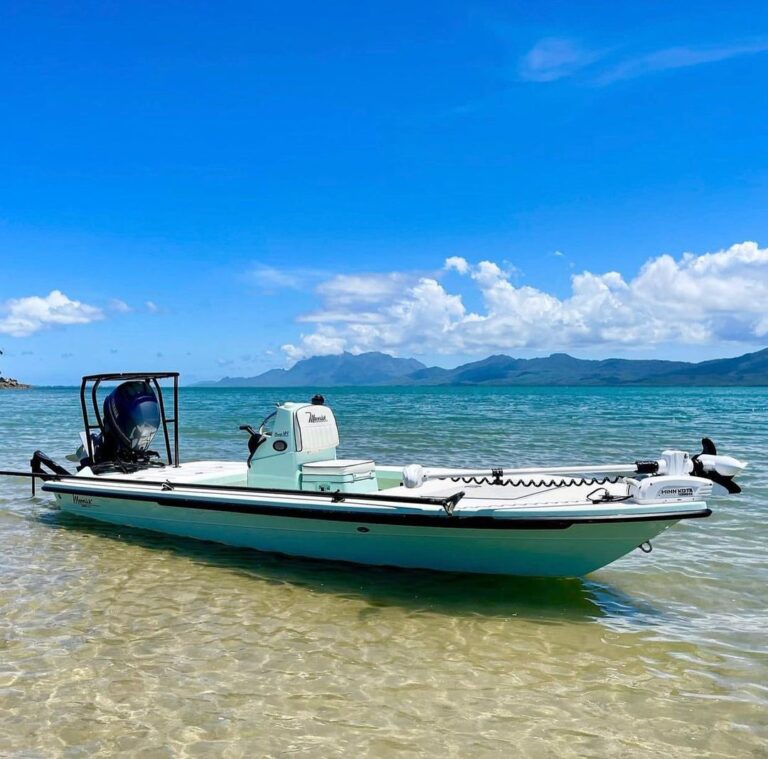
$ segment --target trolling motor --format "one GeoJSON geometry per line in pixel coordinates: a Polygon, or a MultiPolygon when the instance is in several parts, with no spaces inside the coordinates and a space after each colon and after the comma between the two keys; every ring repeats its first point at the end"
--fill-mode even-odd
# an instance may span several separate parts
{"type": "Polygon", "coordinates": [[[702,440],[702,452],[691,457],[691,475],[708,479],[726,490],[728,494],[737,494],[742,492],[740,487],[732,479],[745,468],[746,464],[732,457],[717,454],[716,447],[711,438],[705,437],[702,440]]]}

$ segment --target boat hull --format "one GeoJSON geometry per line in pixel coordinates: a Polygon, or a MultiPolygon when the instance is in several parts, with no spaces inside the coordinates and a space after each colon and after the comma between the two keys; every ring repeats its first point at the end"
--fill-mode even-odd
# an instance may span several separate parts
{"type": "Polygon", "coordinates": [[[60,509],[91,519],[178,536],[303,557],[375,565],[457,572],[533,576],[577,577],[596,570],[616,560],[675,524],[683,516],[582,521],[499,520],[493,525],[446,517],[436,526],[406,520],[378,522],[346,512],[337,517],[309,518],[206,508],[200,505],[167,504],[125,497],[85,496],[59,491],[56,496],[60,509]]]}

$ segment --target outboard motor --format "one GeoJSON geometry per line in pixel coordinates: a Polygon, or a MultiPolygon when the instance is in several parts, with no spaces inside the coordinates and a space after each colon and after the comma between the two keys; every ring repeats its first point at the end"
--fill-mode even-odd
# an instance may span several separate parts
{"type": "Polygon", "coordinates": [[[150,456],[158,455],[148,449],[161,424],[161,419],[158,399],[149,382],[142,380],[133,380],[121,384],[111,391],[105,399],[103,407],[103,432],[94,439],[94,464],[148,464],[150,456]]]}

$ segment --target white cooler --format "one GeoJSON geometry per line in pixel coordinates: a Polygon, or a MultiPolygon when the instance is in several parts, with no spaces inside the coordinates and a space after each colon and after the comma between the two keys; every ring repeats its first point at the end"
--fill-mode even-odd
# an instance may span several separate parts
{"type": "Polygon", "coordinates": [[[351,460],[338,459],[306,463],[301,465],[301,490],[326,492],[375,493],[378,489],[374,462],[370,460],[351,460]]]}

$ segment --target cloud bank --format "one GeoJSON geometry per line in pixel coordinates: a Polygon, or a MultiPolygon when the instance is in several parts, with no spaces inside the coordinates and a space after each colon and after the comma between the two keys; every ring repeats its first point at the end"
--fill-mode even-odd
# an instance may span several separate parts
{"type": "Polygon", "coordinates": [[[705,344],[724,341],[755,342],[768,336],[768,248],[761,248],[754,242],[744,242],[718,252],[699,255],[688,253],[677,259],[667,254],[648,260],[630,280],[614,270],[599,274],[586,271],[571,277],[571,292],[565,299],[531,286],[517,286],[515,274],[488,260],[471,263],[458,255],[447,259],[441,273],[429,277],[406,273],[337,275],[316,288],[324,304],[318,311],[301,316],[300,321],[314,326],[298,342],[282,346],[289,359],[296,360],[312,355],[378,350],[399,354],[474,354],[525,348],[542,349],[569,349],[592,346],[628,347],[661,344],[705,344]],[[460,294],[449,292],[442,281],[451,272],[480,293],[483,309],[468,311],[460,294]]]}
{"type": "Polygon", "coordinates": [[[86,324],[104,318],[104,312],[98,308],[69,298],[59,290],[53,290],[46,296],[32,296],[9,300],[0,305],[0,334],[6,334],[15,337],[25,337],[45,328],[56,325],[86,324]]]}

